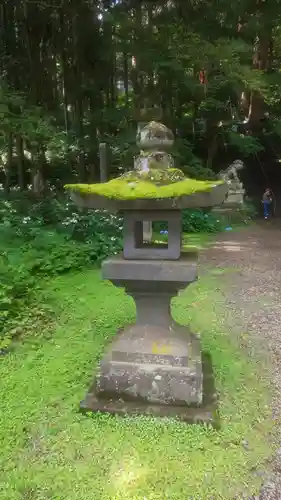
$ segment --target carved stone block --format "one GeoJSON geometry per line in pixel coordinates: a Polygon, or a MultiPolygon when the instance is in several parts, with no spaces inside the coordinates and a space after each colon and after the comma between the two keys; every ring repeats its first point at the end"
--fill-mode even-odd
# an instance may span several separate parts
{"type": "Polygon", "coordinates": [[[181,216],[180,211],[134,211],[126,212],[124,216],[124,224],[123,228],[124,240],[124,259],[140,259],[144,260],[149,259],[160,259],[175,260],[179,259],[181,250],[181,216]],[[153,243],[147,244],[144,240],[144,221],[164,221],[168,223],[168,244],[159,244],[153,243]]]}

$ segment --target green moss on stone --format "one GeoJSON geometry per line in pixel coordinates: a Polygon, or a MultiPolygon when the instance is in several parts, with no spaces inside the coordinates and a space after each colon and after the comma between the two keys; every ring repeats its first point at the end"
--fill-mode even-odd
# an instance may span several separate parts
{"type": "Polygon", "coordinates": [[[181,171],[177,169],[167,169],[157,171],[154,169],[148,172],[142,173],[133,171],[106,183],[92,184],[69,184],[64,187],[67,189],[79,192],[85,195],[95,194],[110,199],[123,200],[176,198],[189,195],[200,192],[206,192],[211,191],[216,185],[224,183],[221,181],[200,181],[184,177],[181,171]]]}

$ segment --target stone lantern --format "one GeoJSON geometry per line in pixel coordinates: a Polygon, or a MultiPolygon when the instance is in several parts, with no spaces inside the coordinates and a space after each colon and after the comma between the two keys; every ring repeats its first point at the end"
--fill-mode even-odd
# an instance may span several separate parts
{"type": "Polygon", "coordinates": [[[197,279],[197,257],[195,253],[181,252],[181,209],[217,206],[224,200],[228,187],[223,181],[200,181],[186,178],[180,170],[174,167],[173,159],[169,152],[174,140],[172,132],[161,123],[151,122],[138,132],[137,139],[141,152],[135,163],[133,170],[104,184],[88,185],[68,185],[73,200],[81,207],[100,208],[123,214],[124,220],[123,234],[124,238],[123,254],[106,259],[102,265],[102,276],[118,287],[122,287],[134,299],[136,307],[136,322],[120,330],[102,358],[96,378],[80,407],[86,411],[101,411],[123,414],[139,413],[163,416],[177,416],[186,421],[211,421],[213,417],[205,404],[203,392],[205,376],[199,337],[190,332],[189,328],[176,323],[171,314],[170,305],[172,297],[197,279]],[[143,221],[166,221],[168,225],[168,244],[144,241],[143,221]]]}

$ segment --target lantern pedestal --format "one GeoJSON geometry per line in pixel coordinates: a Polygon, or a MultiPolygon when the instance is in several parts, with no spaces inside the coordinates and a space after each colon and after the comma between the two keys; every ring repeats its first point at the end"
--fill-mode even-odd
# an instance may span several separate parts
{"type": "Polygon", "coordinates": [[[72,199],[80,207],[103,209],[123,215],[123,256],[106,259],[102,267],[103,278],[109,280],[117,287],[123,287],[128,295],[132,296],[136,305],[136,323],[121,329],[102,359],[94,382],[81,406],[81,410],[122,414],[142,414],[158,416],[176,417],[191,423],[198,422],[217,424],[216,400],[210,356],[201,351],[199,337],[191,333],[188,328],[176,323],[170,313],[170,302],[179,292],[197,279],[197,258],[196,254],[181,254],[182,229],[181,224],[181,211],[186,208],[212,207],[222,203],[229,187],[225,182],[201,181],[186,178],[181,170],[175,167],[173,158],[168,152],[174,141],[173,133],[164,125],[153,121],[138,130],[137,143],[141,150],[134,162],[134,169],[107,183],[96,185],[70,185],[72,199]],[[154,241],[152,237],[153,223],[164,223],[168,230],[168,241],[154,241]]]}
{"type": "Polygon", "coordinates": [[[142,413],[163,416],[176,416],[187,421],[195,421],[214,422],[215,402],[213,387],[210,391],[212,376],[207,362],[203,363],[199,338],[190,332],[188,328],[177,324],[172,317],[170,311],[171,298],[188,285],[197,279],[197,257],[192,254],[188,254],[175,261],[141,260],[126,260],[122,257],[107,259],[103,264],[103,278],[108,279],[116,286],[125,288],[127,294],[133,297],[136,305],[136,323],[120,330],[101,361],[95,381],[80,408],[85,411],[104,411],[114,413],[142,413]]]}

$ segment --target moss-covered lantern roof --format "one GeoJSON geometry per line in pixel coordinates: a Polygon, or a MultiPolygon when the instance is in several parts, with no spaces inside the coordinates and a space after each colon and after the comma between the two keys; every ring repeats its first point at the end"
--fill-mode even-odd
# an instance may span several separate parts
{"type": "Polygon", "coordinates": [[[185,177],[182,171],[174,167],[172,156],[165,152],[173,141],[173,135],[164,125],[151,122],[138,133],[138,143],[143,149],[135,161],[134,170],[126,173],[117,178],[105,183],[89,184],[69,184],[65,186],[71,193],[73,200],[81,206],[86,206],[94,208],[105,208],[117,210],[128,209],[175,208],[213,206],[223,201],[228,189],[227,185],[222,181],[201,181],[185,177]]]}

